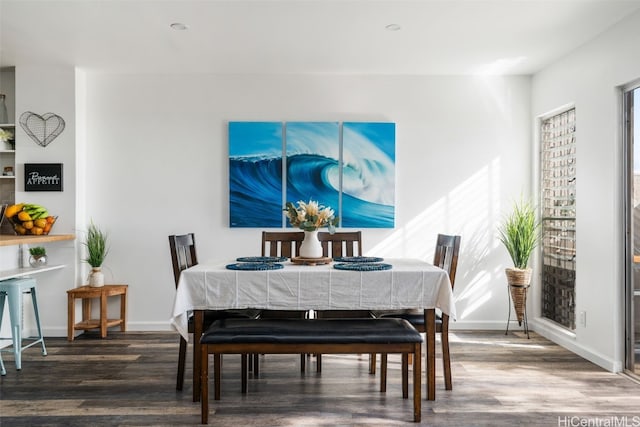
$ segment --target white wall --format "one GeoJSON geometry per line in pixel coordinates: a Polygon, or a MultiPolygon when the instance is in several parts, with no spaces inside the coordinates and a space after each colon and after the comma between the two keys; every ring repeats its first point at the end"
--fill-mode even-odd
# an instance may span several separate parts
{"type": "Polygon", "coordinates": [[[600,365],[615,371],[622,369],[624,358],[624,266],[622,208],[623,195],[622,142],[620,118],[621,102],[619,87],[640,77],[640,56],[636,55],[640,37],[640,13],[636,13],[596,39],[534,76],[532,91],[533,116],[538,117],[563,105],[575,104],[577,121],[576,188],[577,215],[576,226],[576,313],[586,312],[586,326],[578,325],[574,335],[567,334],[540,320],[534,323],[536,330],[600,365]]]}
{"type": "MultiPolygon", "coordinates": [[[[73,67],[19,66],[3,84],[2,89],[9,98],[8,108],[10,117],[15,119],[16,141],[15,169],[16,177],[16,202],[30,202],[45,205],[58,219],[51,230],[53,234],[76,234],[76,175],[75,154],[76,150],[75,133],[76,124],[75,93],[75,71],[73,67]],[[27,110],[41,115],[50,112],[60,115],[66,122],[65,130],[46,147],[42,147],[29,138],[19,124],[19,116],[27,110]],[[63,192],[24,192],[24,163],[63,163],[63,192]]],[[[66,336],[67,304],[66,290],[78,285],[76,244],[73,240],[44,244],[50,264],[65,264],[65,269],[36,274],[37,295],[40,318],[45,336],[66,336]]],[[[19,248],[15,246],[0,247],[0,268],[4,270],[19,267],[19,248]]],[[[35,322],[30,298],[26,295],[23,299],[24,314],[23,319],[24,336],[36,335],[35,322]]],[[[0,316],[4,315],[0,337],[11,337],[8,306],[0,316]]],[[[0,342],[0,348],[9,345],[10,340],[0,342]]],[[[23,245],[26,251],[29,245],[23,245]]]]}
{"type": "Polygon", "coordinates": [[[168,329],[174,291],[167,235],[195,231],[200,259],[260,255],[260,229],[229,229],[228,224],[228,174],[227,120],[394,121],[397,125],[397,222],[395,230],[364,230],[365,251],[368,255],[417,257],[431,261],[437,232],[462,234],[462,245],[456,292],[459,316],[456,327],[505,327],[508,306],[503,268],[509,264],[506,253],[496,240],[495,223],[521,191],[527,192],[530,173],[530,81],[529,77],[490,78],[455,77],[210,75],[134,75],[87,73],[86,196],[87,214],[110,234],[111,250],[105,263],[106,280],[130,284],[128,327],[133,330],[168,329]]]}

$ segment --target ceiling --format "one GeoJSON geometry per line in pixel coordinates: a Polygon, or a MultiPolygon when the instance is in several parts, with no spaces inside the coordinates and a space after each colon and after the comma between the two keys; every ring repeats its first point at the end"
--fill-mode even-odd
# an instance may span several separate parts
{"type": "Polygon", "coordinates": [[[41,65],[74,65],[87,69],[113,72],[196,73],[315,73],[443,75],[482,74],[532,74],[590,40],[611,26],[640,9],[640,0],[274,0],[0,0],[0,66],[41,65]],[[176,31],[169,26],[175,22],[187,24],[188,30],[176,31]],[[402,27],[396,31],[385,29],[391,23],[402,27]]]}

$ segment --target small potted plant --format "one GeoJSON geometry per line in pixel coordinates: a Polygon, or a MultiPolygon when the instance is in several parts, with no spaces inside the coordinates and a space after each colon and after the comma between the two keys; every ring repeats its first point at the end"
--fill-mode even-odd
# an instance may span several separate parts
{"type": "Polygon", "coordinates": [[[33,267],[38,267],[43,266],[47,264],[46,249],[43,247],[34,247],[29,249],[30,256],[29,260],[29,264],[33,267]]]}
{"type": "Polygon", "coordinates": [[[90,275],[89,282],[89,286],[99,287],[104,285],[104,276],[101,270],[101,267],[108,252],[107,241],[107,234],[101,230],[92,222],[88,228],[87,235],[84,245],[86,246],[87,252],[87,257],[83,260],[86,262],[92,267],[92,271],[90,275]]]}
{"type": "Polygon", "coordinates": [[[518,203],[515,203],[512,211],[505,219],[499,228],[499,238],[507,250],[513,262],[514,266],[505,270],[519,325],[521,325],[524,317],[524,303],[527,289],[530,285],[532,269],[528,267],[529,260],[540,239],[539,228],[539,223],[536,219],[534,206],[528,201],[522,200],[518,203]]]}

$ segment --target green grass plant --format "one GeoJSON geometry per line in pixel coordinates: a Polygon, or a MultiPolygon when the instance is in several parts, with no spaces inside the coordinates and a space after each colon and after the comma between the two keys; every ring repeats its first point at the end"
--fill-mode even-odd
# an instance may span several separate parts
{"type": "Polygon", "coordinates": [[[92,222],[88,228],[86,241],[84,243],[87,249],[87,257],[83,260],[95,268],[101,266],[108,252],[107,241],[107,234],[101,230],[96,226],[92,222]]]}
{"type": "Polygon", "coordinates": [[[539,240],[539,224],[536,220],[535,210],[533,206],[529,201],[521,200],[520,203],[516,202],[512,211],[505,219],[498,229],[500,241],[504,244],[513,262],[515,268],[522,269],[527,269],[530,257],[537,245],[539,240]]]}

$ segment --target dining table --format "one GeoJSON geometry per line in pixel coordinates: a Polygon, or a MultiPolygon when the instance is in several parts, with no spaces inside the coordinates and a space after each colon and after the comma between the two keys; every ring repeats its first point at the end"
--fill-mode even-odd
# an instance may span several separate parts
{"type": "Polygon", "coordinates": [[[287,260],[279,263],[273,269],[259,270],[232,269],[242,264],[236,260],[212,260],[201,263],[182,271],[175,296],[171,325],[189,342],[188,317],[194,315],[193,356],[193,401],[200,401],[200,337],[202,333],[204,311],[237,309],[294,310],[364,310],[379,311],[410,309],[424,309],[426,350],[425,355],[427,400],[435,400],[435,361],[436,309],[455,320],[455,303],[449,278],[446,271],[423,260],[407,258],[379,259],[379,265],[386,269],[337,269],[347,263],[330,262],[319,264],[298,263],[287,260]]]}

